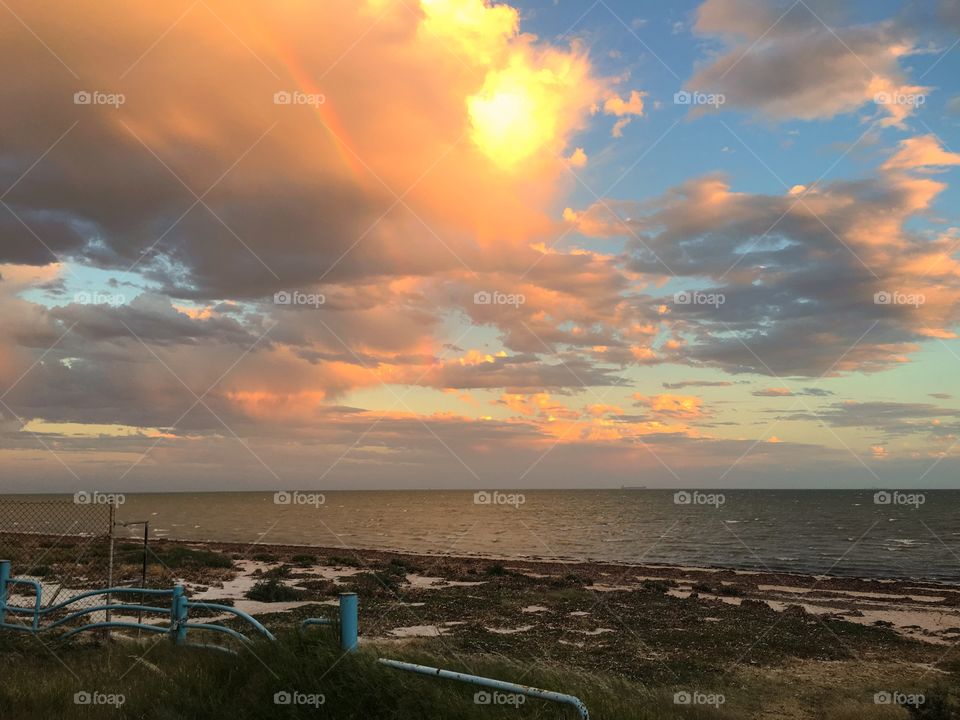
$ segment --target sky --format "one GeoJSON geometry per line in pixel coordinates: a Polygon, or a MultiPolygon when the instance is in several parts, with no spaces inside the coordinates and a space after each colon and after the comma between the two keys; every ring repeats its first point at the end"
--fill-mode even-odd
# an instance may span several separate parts
{"type": "Polygon", "coordinates": [[[825,0],[706,0],[701,2],[409,0],[81,2],[55,8],[26,0],[7,0],[0,9],[0,487],[1,491],[454,488],[757,487],[957,487],[960,449],[960,219],[960,0],[837,3],[825,0]]]}

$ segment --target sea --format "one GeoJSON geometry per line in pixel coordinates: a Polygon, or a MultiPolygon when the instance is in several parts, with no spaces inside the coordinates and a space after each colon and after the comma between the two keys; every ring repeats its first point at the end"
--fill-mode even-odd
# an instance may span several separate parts
{"type": "MultiPolygon", "coordinates": [[[[350,491],[159,493],[122,494],[115,517],[121,522],[149,521],[149,537],[196,541],[220,541],[250,545],[289,544],[344,549],[386,549],[422,554],[483,556],[510,559],[541,559],[723,568],[886,579],[914,579],[960,584],[960,491],[825,490],[667,490],[637,488],[616,490],[350,491]]],[[[60,530],[42,522],[43,514],[10,512],[17,503],[58,500],[73,502],[72,496],[0,495],[0,530],[47,532],[60,530]]],[[[142,538],[142,526],[118,527],[118,533],[142,538]]],[[[105,497],[88,493],[79,503],[105,502],[105,497]]]]}

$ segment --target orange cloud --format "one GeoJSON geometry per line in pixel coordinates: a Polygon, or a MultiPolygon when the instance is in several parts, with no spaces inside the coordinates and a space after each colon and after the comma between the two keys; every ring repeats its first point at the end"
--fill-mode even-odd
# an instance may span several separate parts
{"type": "Polygon", "coordinates": [[[668,394],[660,394],[648,397],[636,392],[633,397],[640,404],[649,407],[654,413],[687,418],[697,418],[703,415],[702,398],[695,396],[691,396],[668,394]]]}
{"type": "Polygon", "coordinates": [[[938,137],[931,134],[904,139],[900,142],[898,151],[885,162],[882,167],[887,170],[902,170],[919,169],[929,172],[930,168],[934,168],[960,164],[960,153],[950,152],[944,149],[938,137]]]}
{"type": "Polygon", "coordinates": [[[574,168],[581,168],[586,166],[588,161],[588,156],[582,147],[577,147],[571,155],[567,158],[567,162],[574,168]]]}
{"type": "Polygon", "coordinates": [[[604,102],[603,109],[605,114],[621,117],[632,115],[633,116],[642,116],[644,113],[644,103],[643,99],[647,93],[632,90],[627,100],[625,100],[615,94],[610,95],[604,102]]]}

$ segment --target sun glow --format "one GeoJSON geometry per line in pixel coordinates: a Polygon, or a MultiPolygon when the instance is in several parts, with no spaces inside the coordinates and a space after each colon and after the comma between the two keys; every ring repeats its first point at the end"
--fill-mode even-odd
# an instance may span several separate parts
{"type": "Polygon", "coordinates": [[[490,158],[503,167],[511,167],[530,156],[552,140],[556,133],[556,123],[549,103],[545,103],[535,73],[528,68],[515,65],[502,72],[496,72],[489,75],[481,92],[468,99],[468,109],[473,127],[472,139],[490,158]]]}
{"type": "Polygon", "coordinates": [[[478,148],[502,169],[512,169],[541,151],[549,151],[551,158],[560,154],[570,136],[579,128],[600,94],[600,84],[591,77],[589,59],[575,43],[568,49],[540,43],[535,36],[519,31],[519,11],[505,4],[491,4],[483,0],[419,0],[423,14],[419,30],[424,38],[441,38],[461,60],[484,79],[480,88],[465,98],[472,139],[478,148]]]}

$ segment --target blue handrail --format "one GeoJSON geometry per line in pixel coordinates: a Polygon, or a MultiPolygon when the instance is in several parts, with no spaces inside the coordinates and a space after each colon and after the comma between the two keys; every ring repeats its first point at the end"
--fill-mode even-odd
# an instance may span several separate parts
{"type": "MultiPolygon", "coordinates": [[[[0,559],[0,627],[36,633],[56,628],[82,616],[101,611],[155,612],[169,615],[169,626],[115,621],[94,622],[72,628],[61,636],[65,639],[84,631],[105,628],[125,628],[167,634],[179,645],[219,650],[230,653],[235,651],[221,645],[186,642],[188,629],[218,632],[249,644],[250,638],[238,631],[219,624],[188,621],[189,608],[226,612],[246,621],[269,640],[275,641],[276,637],[261,623],[248,613],[223,604],[191,601],[187,597],[183,585],[175,585],[172,589],[112,588],[86,591],[48,608],[41,608],[42,585],[34,579],[10,577],[10,561],[0,559]],[[124,593],[171,597],[170,608],[138,604],[110,603],[73,612],[44,626],[39,626],[40,617],[64,608],[86,597],[124,593]],[[8,585],[27,584],[34,588],[34,608],[7,605],[8,585]],[[14,625],[6,622],[6,612],[32,615],[32,625],[14,625]]],[[[428,676],[449,679],[569,705],[577,710],[582,720],[589,720],[588,710],[580,699],[571,695],[479,676],[383,658],[377,662],[393,668],[428,676]]],[[[356,593],[340,593],[339,614],[340,648],[346,651],[355,651],[358,645],[358,603],[356,593]]],[[[301,636],[310,625],[333,625],[335,621],[325,618],[306,618],[300,625],[301,636]]]]}
{"type": "MultiPolygon", "coordinates": [[[[187,601],[187,607],[192,608],[215,610],[231,613],[247,621],[267,638],[272,641],[276,640],[275,636],[264,626],[248,613],[229,606],[214,603],[196,602],[187,601]]],[[[211,629],[211,627],[222,627],[216,626],[204,625],[205,629],[211,629]]],[[[192,628],[196,625],[190,625],[192,628]]]]}
{"type": "Polygon", "coordinates": [[[455,680],[510,693],[534,697],[573,706],[578,712],[582,720],[588,720],[589,714],[585,704],[578,698],[571,695],[479,676],[394,660],[379,657],[378,662],[389,667],[432,677],[455,680]]]}
{"type": "Polygon", "coordinates": [[[153,625],[140,622],[106,621],[87,623],[68,630],[61,637],[66,639],[84,631],[106,628],[121,628],[168,634],[176,644],[200,647],[221,647],[214,645],[187,642],[187,629],[218,632],[247,643],[252,640],[241,632],[218,624],[188,621],[189,608],[212,610],[228,613],[245,620],[258,632],[273,642],[276,638],[263,624],[246,612],[221,604],[188,601],[183,585],[176,585],[171,589],[116,587],[86,591],[46,608],[42,608],[42,585],[34,579],[10,577],[10,561],[0,559],[0,628],[11,629],[37,633],[54,629],[84,616],[99,612],[150,612],[168,615],[169,623],[165,625],[153,625]],[[77,601],[96,596],[107,596],[108,603],[71,612],[60,618],[41,626],[40,620],[48,615],[66,609],[77,601]],[[33,608],[8,604],[8,587],[15,584],[31,585],[34,591],[33,608]],[[137,604],[109,602],[110,596],[124,594],[170,598],[170,605],[166,607],[137,604]],[[12,619],[16,614],[32,616],[30,624],[6,622],[8,612],[12,619]]]}

